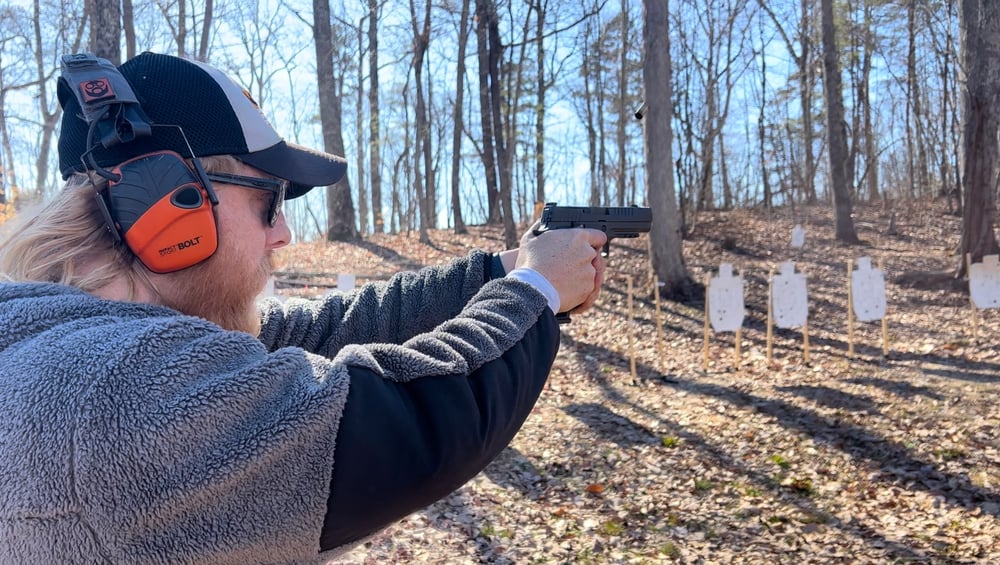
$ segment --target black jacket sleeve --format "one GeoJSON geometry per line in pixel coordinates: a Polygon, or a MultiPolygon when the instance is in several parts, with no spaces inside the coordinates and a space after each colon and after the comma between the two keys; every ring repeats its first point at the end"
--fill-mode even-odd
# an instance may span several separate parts
{"type": "Polygon", "coordinates": [[[548,309],[514,347],[469,375],[429,377],[406,382],[391,382],[364,368],[352,368],[349,394],[338,432],[330,494],[319,546],[324,551],[361,539],[452,492],[484,469],[511,441],[531,411],[545,383],[559,345],[559,330],[553,314],[548,309]]]}

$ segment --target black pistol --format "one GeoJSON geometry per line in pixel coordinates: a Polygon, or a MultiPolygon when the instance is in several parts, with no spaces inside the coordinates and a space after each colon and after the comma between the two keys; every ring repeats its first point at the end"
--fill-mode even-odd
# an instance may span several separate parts
{"type": "MultiPolygon", "coordinates": [[[[608,257],[611,240],[615,238],[635,238],[641,233],[648,233],[651,227],[652,215],[650,208],[633,206],[629,207],[594,207],[560,206],[555,203],[547,203],[542,211],[539,227],[533,231],[535,235],[554,229],[587,228],[603,231],[607,236],[607,240],[602,249],[602,255],[608,257]]],[[[561,313],[556,316],[559,323],[568,323],[570,319],[568,313],[561,313]]]]}

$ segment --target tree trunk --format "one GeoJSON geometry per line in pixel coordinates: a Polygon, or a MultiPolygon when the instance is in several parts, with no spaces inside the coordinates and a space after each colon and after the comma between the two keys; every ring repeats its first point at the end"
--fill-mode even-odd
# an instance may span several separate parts
{"type": "Polygon", "coordinates": [[[410,0],[414,41],[414,52],[413,63],[416,100],[415,116],[416,132],[416,150],[414,157],[416,167],[415,186],[417,192],[420,228],[419,229],[419,240],[423,243],[430,243],[428,230],[433,224],[431,217],[434,213],[432,192],[433,176],[431,154],[431,137],[423,86],[423,76],[424,58],[428,49],[430,40],[430,0],[425,0],[425,10],[423,26],[418,23],[414,1],[410,0]],[[424,166],[423,177],[420,170],[421,158],[424,166]]]}
{"type": "MultiPolygon", "coordinates": [[[[943,133],[940,147],[938,151],[939,157],[940,194],[948,200],[950,213],[953,190],[957,195],[960,185],[957,178],[953,187],[951,172],[949,164],[949,152],[953,155],[958,151],[947,151],[950,138],[947,132],[949,131],[949,116],[953,113],[949,88],[949,76],[952,71],[951,66],[952,41],[951,26],[947,25],[944,48],[939,52],[942,60],[940,67],[941,82],[942,86],[941,95],[940,131],[943,133]]],[[[951,21],[951,8],[949,4],[947,21],[951,21]]]]}
{"type": "Polygon", "coordinates": [[[538,90],[537,97],[537,105],[535,125],[535,203],[542,203],[546,202],[545,193],[545,163],[544,159],[545,137],[546,96],[549,85],[545,75],[545,53],[544,48],[545,20],[547,12],[546,4],[543,0],[534,5],[537,16],[536,26],[537,46],[537,54],[536,81],[538,90]]]}
{"type": "MultiPolygon", "coordinates": [[[[7,126],[6,116],[5,112],[0,112],[0,145],[2,145],[2,158],[0,158],[0,205],[10,204],[15,205],[18,199],[17,190],[17,181],[13,165],[14,161],[10,132],[7,126]]],[[[3,84],[3,78],[0,74],[0,108],[6,108],[7,85],[3,84]]],[[[0,217],[9,209],[0,206],[0,217]]]]}
{"type": "MultiPolygon", "coordinates": [[[[864,129],[866,171],[864,177],[867,181],[868,190],[867,194],[869,201],[874,201],[880,198],[881,191],[878,183],[879,175],[879,168],[877,158],[877,141],[873,127],[872,119],[871,88],[871,74],[874,45],[874,31],[871,27],[870,16],[866,18],[864,47],[865,51],[862,67],[861,96],[859,102],[862,106],[864,129]]],[[[871,8],[870,3],[867,8],[870,12],[871,8]]]]}
{"type": "Polygon", "coordinates": [[[213,21],[213,0],[205,0],[204,13],[197,59],[201,61],[207,61],[209,46],[209,42],[213,21]]]}
{"type": "Polygon", "coordinates": [[[505,245],[508,250],[516,247],[519,239],[513,219],[513,160],[512,137],[505,138],[505,130],[502,111],[501,74],[500,64],[503,48],[499,31],[499,24],[495,0],[489,0],[488,43],[489,94],[494,136],[494,147],[496,152],[499,175],[499,199],[502,213],[505,245]]]}
{"type": "MultiPolygon", "coordinates": [[[[774,28],[782,36],[789,54],[796,62],[802,125],[801,135],[804,155],[801,169],[796,167],[797,163],[793,164],[793,172],[799,172],[798,179],[800,185],[781,191],[790,193],[797,189],[808,203],[814,203],[816,199],[815,181],[816,165],[813,144],[814,138],[813,111],[813,87],[815,76],[812,63],[812,30],[810,14],[812,0],[800,0],[801,20],[797,30],[797,42],[802,48],[796,53],[795,45],[786,31],[784,20],[775,14],[767,0],[758,0],[758,4],[768,15],[774,24],[774,28]]],[[[789,193],[789,197],[794,205],[794,195],[789,193]]],[[[789,137],[793,133],[789,129],[789,137]]]]}
{"type": "Polygon", "coordinates": [[[177,0],[178,12],[176,38],[176,43],[178,50],[178,56],[182,57],[186,57],[186,15],[186,0],[177,0]]]}
{"type": "Polygon", "coordinates": [[[920,78],[917,74],[916,65],[916,34],[921,30],[917,30],[916,17],[917,9],[916,0],[910,0],[908,8],[909,45],[907,62],[908,70],[908,79],[910,83],[910,96],[912,100],[912,121],[915,131],[914,140],[916,151],[915,156],[911,155],[911,159],[915,159],[911,181],[915,186],[915,197],[926,197],[929,192],[929,185],[925,139],[923,108],[920,86],[920,78]]]}
{"type": "Polygon", "coordinates": [[[494,16],[490,14],[494,0],[475,0],[478,67],[480,112],[482,132],[482,157],[485,175],[488,209],[487,224],[497,224],[501,221],[500,198],[497,174],[496,152],[493,145],[494,135],[494,126],[491,113],[490,92],[490,63],[489,30],[490,22],[494,16]]]}
{"type": "Polygon", "coordinates": [[[126,47],[125,60],[133,59],[137,54],[134,13],[133,4],[132,0],[122,0],[122,27],[124,32],[126,47]]]}
{"type": "Polygon", "coordinates": [[[121,14],[119,0],[88,0],[88,5],[92,11],[91,18],[91,31],[89,48],[92,53],[111,62],[116,66],[121,64],[120,42],[121,36],[121,14]]]}
{"type": "MultiPolygon", "coordinates": [[[[365,127],[356,127],[355,132],[357,148],[357,174],[356,178],[358,199],[358,225],[359,233],[363,236],[368,233],[369,201],[366,193],[364,169],[365,151],[365,127]]],[[[357,84],[364,84],[364,32],[359,22],[356,30],[357,38],[357,65],[356,70],[357,84]]],[[[355,94],[355,123],[361,125],[364,121],[364,106],[365,94],[362,88],[358,88],[355,94]]]]}
{"type": "MultiPolygon", "coordinates": [[[[35,193],[44,200],[48,183],[48,176],[51,147],[55,129],[61,117],[62,110],[60,105],[53,102],[54,107],[50,109],[50,100],[48,94],[48,78],[50,70],[43,55],[46,51],[43,47],[43,40],[41,28],[41,8],[39,0],[33,0],[33,36],[36,76],[38,83],[38,94],[36,95],[42,127],[39,136],[40,141],[38,154],[35,163],[36,174],[35,183],[35,193]]],[[[69,53],[76,52],[80,47],[84,33],[91,16],[88,10],[84,10],[75,30],[74,40],[70,48],[69,53]]]]}
{"type": "Polygon", "coordinates": [[[813,88],[815,80],[815,74],[812,55],[812,36],[813,30],[810,17],[810,0],[801,0],[801,6],[803,17],[800,33],[800,40],[803,46],[800,58],[798,62],[801,76],[800,83],[800,97],[802,102],[803,114],[804,172],[804,184],[803,189],[806,201],[810,203],[815,203],[817,199],[817,192],[815,186],[815,179],[817,167],[813,144],[814,140],[813,105],[813,88]]]}
{"type": "Polygon", "coordinates": [[[369,109],[369,171],[371,190],[371,202],[374,233],[384,233],[384,220],[382,212],[381,151],[380,121],[379,80],[379,59],[378,24],[380,20],[379,13],[379,0],[368,0],[369,18],[368,36],[369,62],[369,89],[368,93],[369,109]]]}
{"type": "Polygon", "coordinates": [[[589,170],[590,206],[601,206],[601,197],[597,165],[597,133],[595,124],[596,114],[594,98],[592,94],[595,89],[591,82],[593,69],[590,36],[591,24],[587,22],[582,57],[582,70],[584,89],[585,126],[587,133],[587,154],[590,165],[589,170]]]}
{"type": "Polygon", "coordinates": [[[465,86],[464,81],[466,70],[465,59],[468,40],[470,5],[470,0],[462,0],[462,4],[459,25],[458,50],[456,76],[456,97],[453,112],[453,124],[451,174],[451,190],[452,210],[454,221],[454,230],[456,234],[463,234],[468,232],[463,218],[460,194],[461,155],[462,133],[464,128],[463,119],[465,86]]]}
{"type": "MultiPolygon", "coordinates": [[[[759,162],[763,193],[763,203],[766,210],[770,212],[772,205],[772,190],[771,186],[766,147],[766,126],[765,109],[767,106],[767,72],[766,57],[760,57],[761,65],[761,86],[760,97],[761,103],[759,109],[758,119],[759,155],[759,162]]],[[[763,44],[764,39],[763,26],[761,26],[761,40],[763,44]]]]}
{"type": "Polygon", "coordinates": [[[966,275],[965,255],[970,254],[974,262],[980,262],[983,256],[998,253],[998,246],[993,227],[996,216],[996,200],[1000,121],[1000,17],[1000,5],[990,0],[963,0],[961,4],[963,65],[967,72],[967,79],[964,91],[965,118],[964,131],[964,152],[965,160],[963,184],[965,191],[958,276],[966,275]]]}
{"type": "MultiPolygon", "coordinates": [[[[341,97],[334,75],[334,51],[329,4],[329,0],[313,0],[314,18],[313,30],[315,43],[320,116],[325,148],[327,152],[339,155],[344,155],[341,119],[342,113],[341,97]]],[[[346,175],[341,181],[327,188],[327,241],[350,241],[357,240],[359,236],[355,222],[355,213],[349,181],[346,175]]]]}
{"type": "Polygon", "coordinates": [[[833,0],[821,0],[825,85],[827,112],[827,131],[830,172],[834,203],[836,239],[846,243],[856,244],[860,242],[856,234],[852,216],[852,205],[847,163],[848,157],[847,135],[839,64],[835,38],[833,0]]]}
{"type": "Polygon", "coordinates": [[[630,46],[627,41],[629,25],[628,10],[628,0],[620,0],[620,27],[621,39],[619,47],[618,76],[618,94],[616,102],[618,113],[616,128],[616,147],[618,155],[616,180],[617,194],[617,206],[625,206],[627,157],[625,123],[625,116],[630,113],[625,106],[628,99],[627,92],[627,53],[630,46]]]}
{"type": "Polygon", "coordinates": [[[643,0],[643,46],[644,50],[643,79],[645,98],[650,102],[644,121],[644,137],[647,196],[654,218],[650,234],[653,267],[660,281],[664,283],[664,297],[669,298],[690,298],[693,292],[693,283],[687,271],[682,252],[682,240],[673,182],[671,124],[672,104],[669,31],[668,26],[668,0],[643,0]]]}

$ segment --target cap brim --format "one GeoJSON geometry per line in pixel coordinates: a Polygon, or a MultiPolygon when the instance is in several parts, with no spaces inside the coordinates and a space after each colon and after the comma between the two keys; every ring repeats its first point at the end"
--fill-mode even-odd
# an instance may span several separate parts
{"type": "Polygon", "coordinates": [[[302,196],[314,187],[331,185],[342,179],[347,169],[346,161],[340,157],[283,141],[266,149],[236,156],[239,160],[264,172],[289,181],[291,185],[286,195],[286,200],[302,196]]]}

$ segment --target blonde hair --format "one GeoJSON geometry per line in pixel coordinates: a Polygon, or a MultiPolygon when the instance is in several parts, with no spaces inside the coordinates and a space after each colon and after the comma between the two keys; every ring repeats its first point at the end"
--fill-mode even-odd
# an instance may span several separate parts
{"type": "MultiPolygon", "coordinates": [[[[131,292],[135,290],[137,278],[147,279],[149,272],[127,247],[116,244],[96,201],[97,191],[104,189],[108,181],[94,174],[77,173],[68,179],[62,191],[37,214],[13,229],[6,239],[0,243],[0,280],[17,281],[53,282],[77,287],[87,292],[93,292],[124,276],[131,292]]],[[[238,171],[239,161],[231,156],[214,156],[201,159],[206,171],[233,173],[238,171]]]]}

